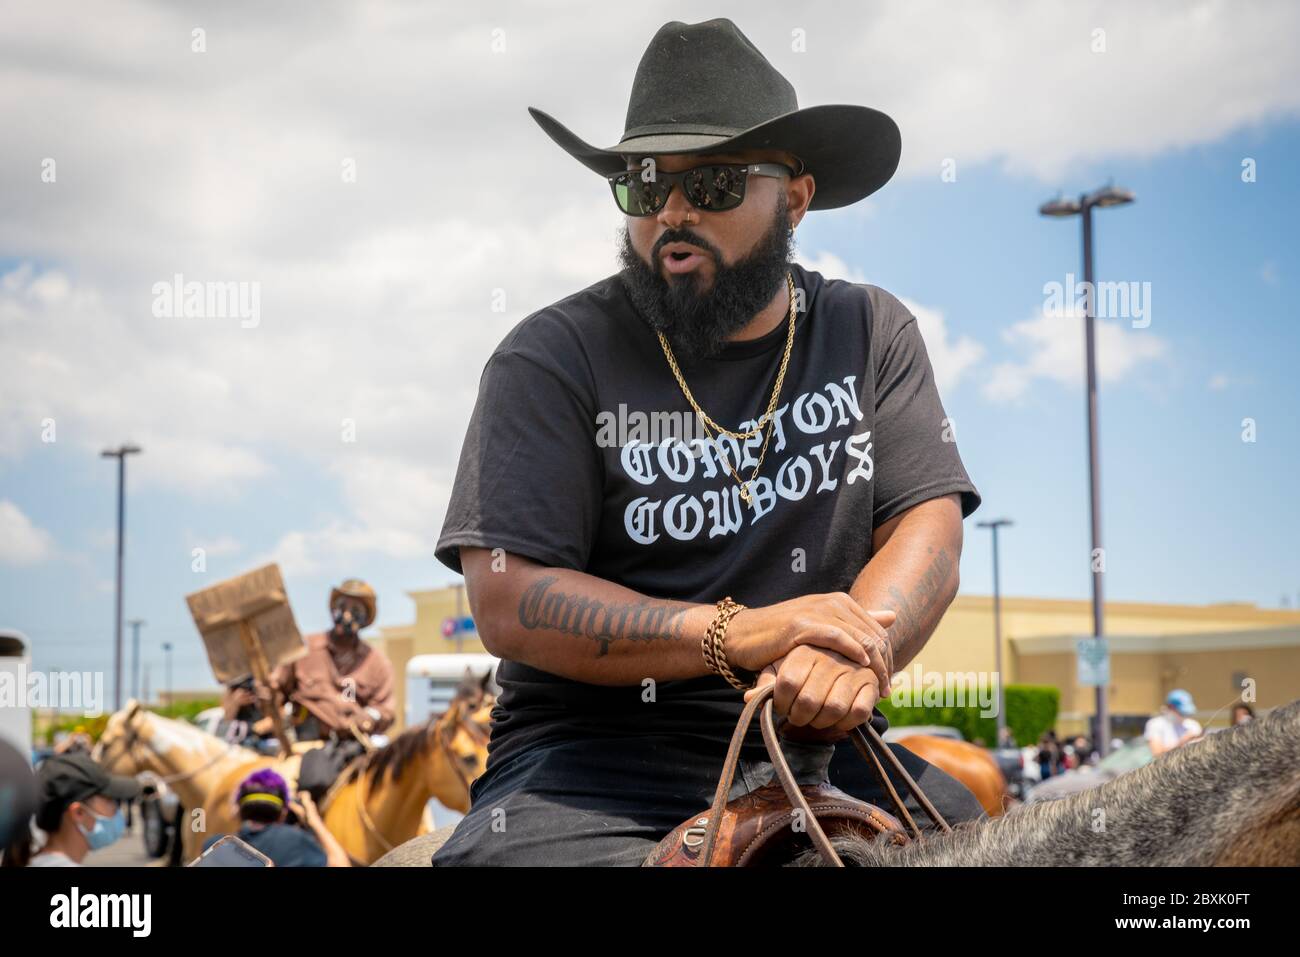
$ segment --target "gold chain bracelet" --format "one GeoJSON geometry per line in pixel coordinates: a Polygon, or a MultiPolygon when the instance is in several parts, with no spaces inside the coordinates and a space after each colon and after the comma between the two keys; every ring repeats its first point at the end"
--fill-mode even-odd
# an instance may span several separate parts
{"type": "Polygon", "coordinates": [[[710,672],[720,675],[737,690],[746,691],[754,685],[753,678],[747,684],[738,677],[728,663],[724,648],[725,635],[730,619],[747,606],[734,602],[729,595],[717,603],[718,613],[709,626],[702,641],[702,653],[707,667],[710,672]]]}

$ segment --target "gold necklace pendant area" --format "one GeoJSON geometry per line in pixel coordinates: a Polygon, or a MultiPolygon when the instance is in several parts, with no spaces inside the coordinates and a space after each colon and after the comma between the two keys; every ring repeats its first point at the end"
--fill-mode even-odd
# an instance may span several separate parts
{"type": "Polygon", "coordinates": [[[787,272],[787,285],[789,296],[788,332],[785,350],[766,411],[756,422],[753,429],[741,432],[727,429],[716,422],[700,407],[684,379],[666,336],[660,331],[658,337],[667,361],[679,386],[688,402],[704,427],[709,439],[714,439],[714,433],[727,435],[739,442],[754,438],[762,433],[766,425],[766,434],[758,460],[748,480],[742,479],[727,459],[725,454],[718,455],[725,467],[740,486],[740,496],[747,505],[752,505],[752,495],[748,487],[757,477],[774,431],[775,413],[791,354],[795,335],[796,313],[795,289],[792,275],[787,272]]]}

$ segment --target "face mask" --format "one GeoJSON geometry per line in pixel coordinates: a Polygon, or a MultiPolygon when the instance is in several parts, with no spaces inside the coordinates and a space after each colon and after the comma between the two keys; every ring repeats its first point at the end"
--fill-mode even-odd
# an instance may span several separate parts
{"type": "Polygon", "coordinates": [[[357,620],[349,613],[340,608],[336,608],[333,613],[333,618],[336,625],[342,630],[350,634],[356,634],[359,629],[357,620]]]}
{"type": "Polygon", "coordinates": [[[113,816],[103,817],[91,811],[96,823],[89,831],[77,824],[78,829],[87,842],[90,850],[97,850],[109,846],[121,837],[125,828],[125,818],[120,806],[113,816]]]}

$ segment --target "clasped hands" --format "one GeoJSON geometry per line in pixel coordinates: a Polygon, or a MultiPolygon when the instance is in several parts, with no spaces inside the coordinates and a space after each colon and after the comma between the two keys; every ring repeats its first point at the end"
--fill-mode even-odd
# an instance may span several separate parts
{"type": "Polygon", "coordinates": [[[886,631],[896,619],[894,611],[866,611],[846,592],[803,596],[770,606],[743,609],[728,625],[723,648],[731,665],[759,673],[756,687],[745,693],[746,702],[765,685],[775,684],[773,703],[776,713],[785,717],[790,725],[843,734],[867,720],[880,697],[889,694],[894,655],[886,631]]]}

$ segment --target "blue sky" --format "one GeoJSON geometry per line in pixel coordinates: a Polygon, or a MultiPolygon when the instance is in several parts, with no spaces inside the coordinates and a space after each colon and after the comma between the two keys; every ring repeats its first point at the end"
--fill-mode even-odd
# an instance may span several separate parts
{"type": "MultiPolygon", "coordinates": [[[[72,42],[72,68],[51,68],[39,89],[51,116],[107,125],[95,151],[58,136],[18,99],[0,98],[0,120],[18,131],[22,156],[0,164],[9,189],[0,205],[0,348],[14,363],[0,399],[0,547],[0,623],[30,635],[37,668],[110,668],[115,470],[96,450],[132,437],[147,449],[129,463],[127,617],[140,617],[155,690],[162,683],[160,642],[175,642],[178,688],[211,682],[183,595],[271,558],[281,562],[301,628],[322,628],[329,584],[359,574],[379,587],[381,625],[411,621],[415,609],[402,592],[455,581],[431,556],[478,374],[489,349],[524,315],[613,270],[615,217],[604,188],[529,126],[521,103],[576,103],[582,77],[563,72],[529,88],[545,42],[478,91],[494,122],[484,164],[524,155],[551,174],[554,202],[534,196],[507,212],[467,185],[451,197],[429,197],[412,157],[446,161],[428,137],[405,142],[402,110],[351,111],[320,93],[328,56],[276,76],[297,125],[283,123],[275,96],[251,112],[217,70],[199,126],[187,104],[158,91],[137,120],[136,87],[114,75],[88,95],[78,83],[100,71],[88,36],[72,42]],[[262,330],[150,324],[141,290],[176,271],[223,279],[265,279],[262,330]],[[358,192],[323,201],[303,158],[363,155],[358,192]],[[58,195],[28,186],[40,156],[67,156],[58,195]],[[180,125],[174,149],[149,149],[158,115],[180,125]],[[336,436],[340,416],[356,416],[362,440],[345,446],[336,436]],[[503,315],[480,306],[497,286],[511,293],[503,315]],[[55,417],[58,441],[39,442],[40,420],[55,417]],[[206,574],[191,571],[193,547],[209,550],[206,574]],[[261,165],[220,158],[256,154],[261,165]]],[[[1155,57],[1113,129],[1079,84],[1044,78],[1060,101],[1048,145],[977,101],[968,110],[946,86],[906,91],[895,76],[881,94],[904,130],[905,160],[896,179],[864,205],[808,217],[798,231],[800,261],[893,291],[918,311],[964,460],[985,501],[967,528],[961,589],[975,595],[991,590],[989,539],[973,520],[1007,516],[1017,523],[1003,534],[1003,587],[1008,594],[1076,598],[1089,596],[1086,438],[1082,369],[1059,344],[1083,339],[1078,319],[1041,320],[1044,283],[1081,275],[1079,221],[1040,218],[1039,203],[1113,182],[1136,192],[1137,204],[1095,214],[1097,279],[1150,282],[1151,326],[1136,330],[1122,319],[1098,347],[1118,371],[1100,385],[1101,460],[1108,599],[1300,605],[1300,563],[1291,478],[1300,472],[1297,436],[1299,334],[1286,312],[1300,271],[1293,212],[1300,204],[1300,125],[1294,64],[1240,95],[1224,90],[1202,121],[1197,91],[1168,92],[1204,69],[1155,57]],[[1005,129],[1007,141],[949,119],[970,111],[1005,129]],[[957,181],[942,181],[939,162],[955,157],[957,181]],[[1244,157],[1257,161],[1257,182],[1241,182],[1244,157]],[[1242,442],[1242,419],[1256,420],[1257,442],[1242,442]]],[[[809,102],[876,102],[844,70],[772,54],[809,102]]],[[[571,109],[582,132],[620,120],[631,67],[623,66],[602,100],[571,109]]],[[[1288,20],[1278,12],[1238,42],[1234,20],[1216,45],[1244,62],[1288,20]]],[[[1020,89],[1033,65],[961,63],[1020,89]]],[[[150,37],[146,27],[113,55],[129,60],[150,37]]],[[[1178,15],[1162,4],[1141,28],[1151,32],[1178,15]]],[[[942,41],[958,51],[962,24],[950,24],[942,41]]],[[[907,17],[904,6],[884,5],[884,19],[907,17]]]]}

